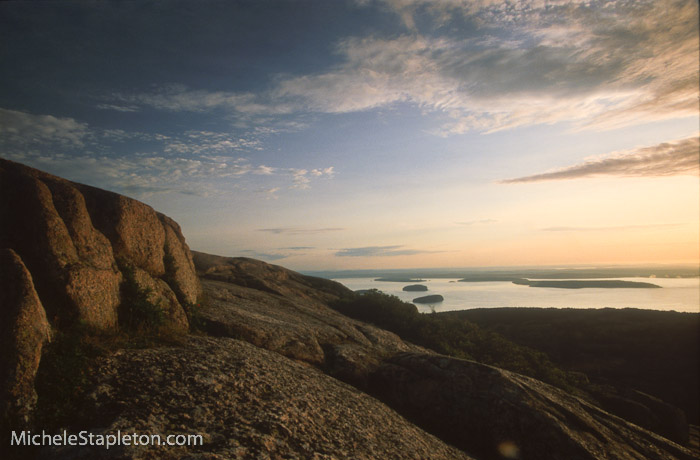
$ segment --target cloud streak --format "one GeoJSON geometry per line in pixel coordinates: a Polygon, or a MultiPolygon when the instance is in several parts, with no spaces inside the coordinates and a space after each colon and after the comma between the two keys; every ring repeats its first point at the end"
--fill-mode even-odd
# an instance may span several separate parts
{"type": "MultiPolygon", "coordinates": [[[[274,168],[264,165],[253,165],[248,158],[217,155],[201,155],[197,157],[187,157],[179,155],[150,153],[119,156],[107,155],[72,155],[39,153],[28,150],[19,152],[13,151],[2,154],[6,158],[27,164],[79,182],[96,185],[95,181],[99,181],[99,186],[140,198],[157,194],[178,193],[186,195],[208,197],[225,195],[235,189],[239,193],[252,185],[252,190],[261,190],[264,197],[276,199],[281,187],[275,186],[260,189],[259,184],[276,183],[288,183],[287,189],[295,189],[295,184],[287,170],[274,168]]],[[[311,186],[307,182],[306,189],[311,186]]]]}
{"type": "Polygon", "coordinates": [[[591,159],[579,164],[553,171],[511,179],[504,180],[500,182],[504,184],[527,183],[554,180],[564,180],[606,176],[623,177],[657,177],[683,175],[698,175],[700,171],[700,137],[694,136],[685,139],[630,151],[618,152],[602,157],[591,159]]]}
{"type": "Polygon", "coordinates": [[[350,248],[345,248],[340,250],[335,253],[335,256],[340,257],[384,257],[407,256],[428,253],[432,251],[415,250],[411,249],[400,249],[404,247],[400,245],[392,245],[390,246],[374,246],[350,248]]]}
{"type": "Polygon", "coordinates": [[[58,144],[67,147],[79,148],[84,146],[86,141],[90,136],[90,131],[87,124],[79,122],[71,118],[57,117],[50,115],[36,115],[19,111],[0,108],[0,144],[15,145],[25,148],[34,145],[58,144]]]}
{"type": "Polygon", "coordinates": [[[269,261],[274,261],[284,259],[290,256],[289,255],[280,253],[261,252],[253,250],[242,250],[240,252],[254,258],[269,261]]]}
{"type": "Polygon", "coordinates": [[[685,224],[670,223],[672,224],[659,224],[637,225],[614,226],[596,227],[577,227],[561,226],[542,228],[541,231],[554,232],[596,232],[619,231],[641,230],[678,227],[685,224]]]}
{"type": "Polygon", "coordinates": [[[257,231],[270,233],[278,235],[284,234],[289,235],[310,235],[333,232],[342,231],[346,229],[342,228],[335,227],[321,228],[312,228],[290,227],[281,227],[279,228],[267,228],[257,229],[257,231]]]}
{"type": "Polygon", "coordinates": [[[312,179],[317,178],[333,178],[335,175],[334,167],[330,167],[319,169],[319,168],[310,170],[304,169],[290,169],[288,170],[293,180],[293,184],[291,188],[304,190],[309,189],[312,179]]]}
{"type": "Polygon", "coordinates": [[[482,220],[463,221],[459,222],[455,222],[455,224],[462,226],[472,226],[476,225],[489,224],[496,223],[499,221],[495,219],[480,219],[482,220]]]}

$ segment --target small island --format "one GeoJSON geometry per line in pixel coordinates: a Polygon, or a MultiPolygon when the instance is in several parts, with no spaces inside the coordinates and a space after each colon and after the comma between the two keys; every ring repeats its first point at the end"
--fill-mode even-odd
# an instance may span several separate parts
{"type": "Polygon", "coordinates": [[[660,288],[662,287],[651,283],[616,280],[551,280],[535,281],[524,279],[518,279],[511,281],[515,284],[522,285],[526,285],[530,287],[543,287],[569,289],[596,288],[660,288]]]}
{"type": "Polygon", "coordinates": [[[429,295],[427,296],[419,297],[412,300],[413,303],[427,304],[436,303],[442,302],[444,300],[443,296],[439,295],[429,295]]]}
{"type": "Polygon", "coordinates": [[[413,285],[404,286],[402,290],[408,292],[419,291],[423,292],[424,291],[428,291],[428,287],[424,285],[417,284],[413,284],[413,285]]]}

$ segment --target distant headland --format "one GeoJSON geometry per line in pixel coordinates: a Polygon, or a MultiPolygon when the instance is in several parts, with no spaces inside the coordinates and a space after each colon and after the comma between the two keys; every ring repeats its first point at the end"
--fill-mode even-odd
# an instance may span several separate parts
{"type": "Polygon", "coordinates": [[[533,287],[543,287],[569,289],[596,288],[661,288],[661,286],[650,283],[644,282],[617,280],[555,280],[533,281],[525,279],[512,280],[513,284],[526,285],[533,287]]]}

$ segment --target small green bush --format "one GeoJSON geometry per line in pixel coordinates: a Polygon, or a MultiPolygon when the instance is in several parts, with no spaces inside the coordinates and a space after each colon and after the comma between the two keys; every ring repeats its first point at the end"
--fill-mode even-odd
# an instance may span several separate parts
{"type": "Polygon", "coordinates": [[[187,317],[189,324],[190,332],[204,332],[206,323],[202,315],[201,311],[203,307],[204,301],[202,298],[196,303],[184,302],[182,305],[187,317]]]}
{"type": "Polygon", "coordinates": [[[128,265],[124,265],[121,269],[124,279],[121,288],[122,301],[118,311],[119,327],[129,332],[144,331],[152,331],[156,330],[165,323],[165,315],[160,305],[153,303],[150,299],[152,292],[151,288],[141,288],[136,281],[134,271],[132,267],[128,265]]]}

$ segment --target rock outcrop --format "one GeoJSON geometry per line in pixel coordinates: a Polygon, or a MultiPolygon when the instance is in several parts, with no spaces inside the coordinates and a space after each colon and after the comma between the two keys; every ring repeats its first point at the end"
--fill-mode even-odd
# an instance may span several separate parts
{"type": "Polygon", "coordinates": [[[162,305],[173,325],[186,329],[187,321],[182,304],[195,303],[200,290],[191,255],[178,226],[175,222],[142,203],[118,194],[79,184],[6,160],[0,160],[0,193],[3,198],[0,204],[0,248],[10,248],[15,251],[32,275],[38,295],[50,321],[54,326],[79,321],[100,329],[114,329],[117,325],[124,265],[137,271],[136,282],[144,289],[151,289],[154,303],[162,305]]]}
{"type": "Polygon", "coordinates": [[[224,257],[193,251],[193,258],[197,272],[202,278],[221,281],[236,285],[304,301],[309,300],[317,304],[321,302],[324,307],[327,302],[349,294],[349,290],[340,284],[326,279],[302,275],[296,272],[281,267],[245,257],[224,257]]]}
{"type": "Polygon", "coordinates": [[[6,423],[17,424],[27,420],[35,399],[33,383],[43,344],[52,328],[62,330],[79,323],[95,329],[114,332],[118,327],[125,268],[133,275],[133,281],[145,292],[150,292],[150,301],[163,310],[166,322],[174,329],[186,331],[189,323],[182,305],[196,302],[200,289],[190,252],[177,224],[140,202],[117,194],[79,184],[0,158],[0,241],[2,280],[0,304],[3,351],[0,370],[3,376],[2,417],[6,423]]]}
{"type": "Polygon", "coordinates": [[[34,387],[34,381],[39,364],[43,345],[50,340],[50,328],[43,308],[34,288],[32,277],[17,254],[9,249],[1,249],[0,254],[0,318],[0,368],[3,372],[0,382],[0,409],[2,416],[2,427],[12,424],[21,428],[28,428],[37,397],[34,387]]]}
{"type": "Polygon", "coordinates": [[[369,375],[384,358],[403,351],[426,351],[421,348],[405,342],[392,333],[347,317],[329,308],[327,303],[352,294],[347,288],[333,281],[307,276],[273,265],[247,258],[227,258],[194,252],[194,260],[198,271],[202,277],[202,284],[207,301],[200,312],[206,330],[210,335],[238,338],[260,347],[321,368],[333,376],[360,386],[366,385],[369,375]]]}

